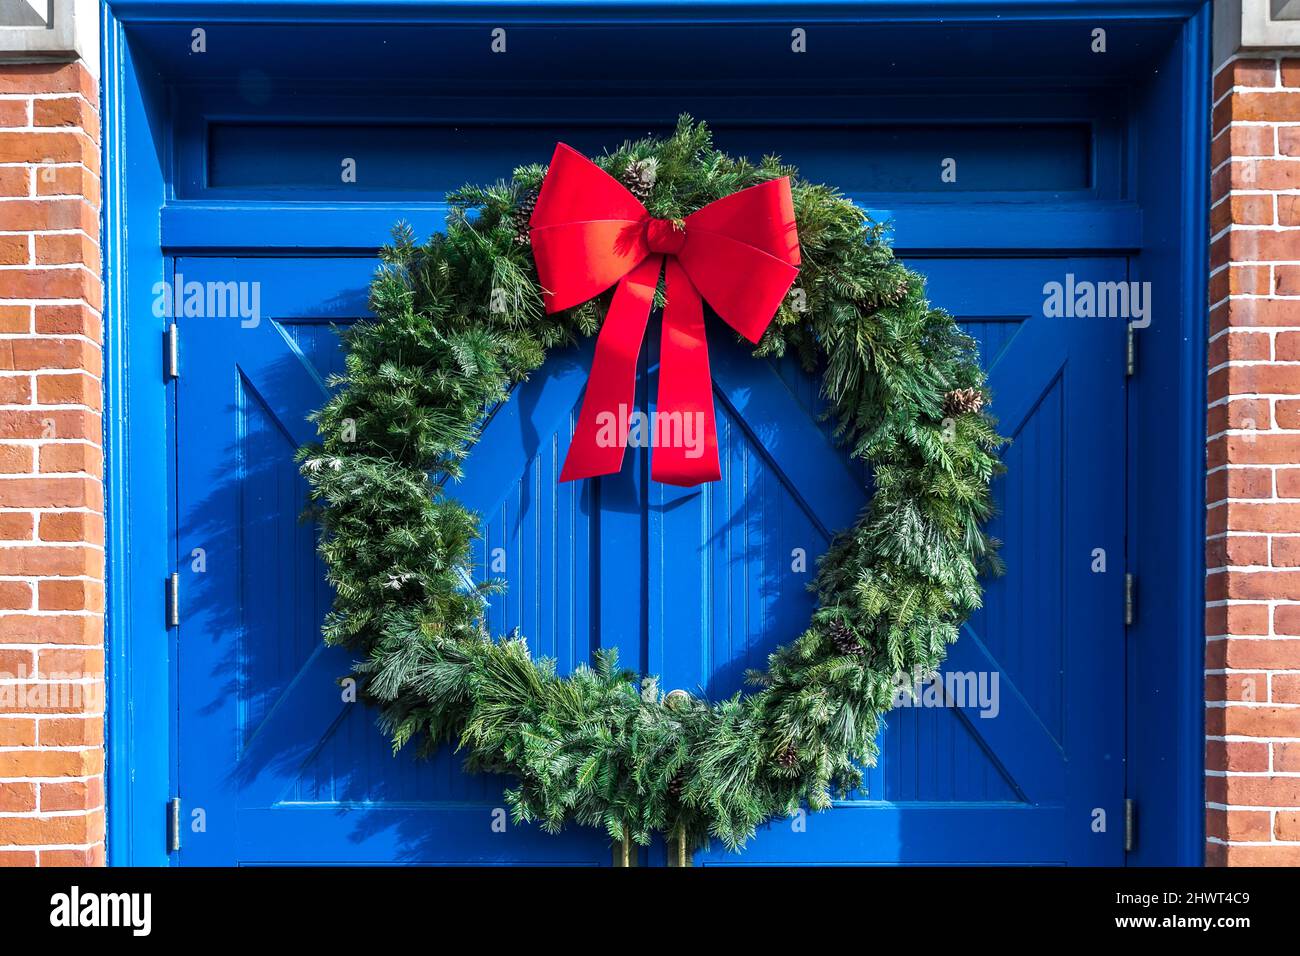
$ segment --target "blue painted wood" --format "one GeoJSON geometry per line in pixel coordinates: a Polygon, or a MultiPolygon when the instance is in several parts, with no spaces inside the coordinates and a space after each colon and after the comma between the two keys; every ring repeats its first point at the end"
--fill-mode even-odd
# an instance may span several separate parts
{"type": "MultiPolygon", "coordinates": [[[[306,490],[292,455],[314,433],[306,418],[327,394],[324,379],[340,368],[341,354],[328,325],[362,317],[373,260],[182,259],[175,270],[186,282],[259,283],[262,317],[255,327],[244,328],[236,318],[180,318],[183,370],[177,397],[179,552],[185,557],[203,549],[206,568],[181,561],[183,620],[178,639],[179,785],[187,813],[203,810],[207,830],[186,833],[180,859],[187,864],[247,862],[610,862],[606,839],[590,830],[555,841],[528,827],[492,828],[503,817],[502,779],[466,776],[450,750],[425,763],[404,752],[394,757],[365,705],[345,702],[338,680],[351,669],[347,651],[320,647],[319,626],[330,602],[312,526],[298,521],[306,490]],[[328,841],[317,834],[327,821],[328,841]]],[[[526,447],[519,430],[537,429],[541,440],[516,462],[513,477],[473,478],[471,488],[490,487],[486,545],[504,547],[512,591],[495,617],[503,629],[522,625],[541,653],[556,655],[567,669],[590,658],[589,638],[573,644],[589,613],[590,569],[582,538],[556,518],[577,522],[587,493],[579,486],[555,487],[557,421],[567,434],[578,389],[571,386],[557,420],[550,396],[565,385],[565,375],[539,376],[534,394],[519,395],[487,424],[487,452],[526,447]]]]}
{"type": "MultiPolygon", "coordinates": [[[[310,527],[295,522],[303,487],[291,460],[342,356],[327,325],[363,316],[369,259],[184,259],[175,268],[187,282],[260,282],[263,318],[251,329],[232,319],[182,319],[183,368],[177,407],[181,555],[204,548],[208,570],[183,574],[185,613],[180,638],[180,783],[188,806],[207,811],[208,832],[186,836],[185,863],[369,860],[604,863],[609,855],[600,834],[583,830],[550,844],[526,829],[491,832],[502,781],[465,776],[446,750],[428,764],[390,755],[363,706],[342,702],[336,680],[348,671],[348,654],[317,647],[317,628],[329,602],[310,527]]],[[[992,384],[1014,438],[999,525],[1013,573],[990,586],[989,607],[972,621],[945,671],[999,680],[995,717],[985,700],[949,701],[950,707],[901,709],[888,723],[881,760],[861,793],[800,829],[767,828],[746,861],[836,862],[853,847],[859,861],[1118,862],[1119,830],[1092,834],[1090,807],[1120,818],[1122,802],[1122,631],[1118,565],[1108,577],[1088,572],[1090,548],[1105,547],[1122,561],[1122,516],[1106,504],[1122,494],[1122,325],[1112,320],[1060,320],[1041,316],[1043,283],[1060,277],[1114,279],[1123,269],[1101,260],[923,260],[935,297],[950,303],[992,357],[992,384]],[[1068,727],[1067,698],[1103,701],[1115,719],[1088,713],[1068,727]],[[971,818],[967,829],[926,823],[950,803],[971,818]],[[832,830],[834,854],[807,835],[832,830]],[[857,836],[841,834],[843,815],[857,836]]],[[[633,449],[621,475],[593,482],[557,485],[591,351],[557,353],[489,417],[457,494],[486,517],[477,575],[503,577],[510,590],[492,603],[489,620],[497,634],[520,628],[535,649],[569,671],[599,646],[617,647],[626,665],[661,674],[665,685],[720,698],[741,689],[743,672],[804,627],[813,602],[805,589],[816,557],[868,501],[868,475],[831,442],[814,378],[787,363],[755,362],[732,336],[712,331],[723,481],[693,490],[648,482],[649,454],[633,449]]],[[[638,395],[653,411],[658,339],[651,328],[638,395]]],[[[700,863],[736,861],[709,850],[700,863]]]]}
{"type": "MultiPolygon", "coordinates": [[[[871,206],[897,211],[900,247],[913,251],[1145,250],[1133,273],[1167,290],[1160,328],[1139,340],[1143,364],[1131,413],[1133,552],[1154,556],[1143,569],[1144,597],[1178,614],[1139,622],[1141,637],[1130,650],[1132,792],[1171,812],[1145,817],[1138,854],[1145,863],[1200,860],[1199,551],[1201,465],[1198,408],[1203,408],[1203,280],[1207,13],[1204,3],[1159,1],[1145,4],[1019,4],[1020,25],[995,22],[1007,5],[824,4],[805,8],[810,23],[827,23],[854,50],[864,78],[889,62],[893,81],[921,76],[949,89],[987,71],[988,49],[1011,36],[1033,55],[1020,61],[1025,89],[1047,74],[1060,79],[1077,69],[1100,88],[1114,82],[1128,97],[1114,131],[1142,145],[1122,192],[1080,204],[916,203],[911,195],[882,197],[871,206]],[[1123,33],[1134,42],[1099,65],[1092,57],[1061,55],[1079,22],[1103,16],[1128,20],[1123,33]],[[891,48],[884,60],[862,55],[860,28],[891,48]],[[962,20],[944,29],[918,21],[937,13],[962,20]],[[1174,145],[1182,151],[1173,169],[1162,159],[1174,145]],[[1170,533],[1184,542],[1167,561],[1170,533]]],[[[157,244],[162,207],[162,243],[175,251],[371,252],[395,217],[394,210],[326,201],[276,209],[264,204],[175,201],[181,170],[164,166],[191,146],[169,104],[184,89],[236,74],[252,59],[265,68],[268,88],[217,91],[233,116],[255,116],[328,54],[340,74],[377,80],[426,66],[418,57],[376,56],[368,45],[395,33],[426,49],[431,28],[444,43],[452,37],[429,11],[407,4],[257,4],[148,0],[108,0],[105,36],[106,229],[106,420],[109,580],[109,836],[112,861],[163,862],[160,808],[180,783],[161,766],[206,759],[169,751],[176,692],[164,686],[169,669],[158,582],[173,564],[160,550],[169,516],[165,416],[150,313],[151,285],[167,273],[157,244]],[[208,58],[185,57],[185,37],[199,14],[229,41],[208,58]],[[133,40],[129,49],[114,13],[121,12],[133,40]],[[303,19],[319,20],[304,43],[303,19]]],[[[944,710],[900,710],[888,733],[911,735],[913,762],[895,761],[872,787],[893,797],[929,792],[962,799],[1016,801],[1018,793],[965,726],[944,710]]],[[[305,796],[349,797],[348,776],[334,765],[291,780],[274,811],[244,808],[239,856],[247,860],[333,859],[353,817],[327,811],[316,818],[336,819],[334,835],[309,848],[305,822],[277,837],[274,821],[305,796]]],[[[945,860],[944,819],[978,831],[986,804],[950,803],[928,817],[921,801],[899,810],[889,801],[869,809],[861,839],[884,845],[883,859],[945,860]],[[928,841],[889,821],[904,813],[935,836],[928,841]]],[[[566,24],[580,9],[592,21],[634,23],[640,35],[657,24],[675,31],[692,19],[769,20],[788,31],[787,13],[757,3],[740,13],[721,4],[677,8],[674,23],[651,5],[519,4],[510,10],[537,23],[566,23],[565,38],[587,42],[566,24]]],[[[761,65],[762,26],[704,54],[682,47],[686,62],[710,62],[715,88],[758,89],[735,64],[761,65]]],[[[348,859],[454,859],[456,851],[427,846],[407,826],[376,827],[348,859]]],[[[1070,718],[1008,645],[1000,650],[1023,698],[1053,731],[1070,718]]],[[[811,832],[817,861],[872,858],[838,822],[811,832]]],[[[1039,405],[1020,400],[1032,413],[1023,446],[1035,461],[1048,452],[1039,417],[1052,401],[1069,408],[1069,394],[1058,384],[1039,405]]],[[[468,24],[449,46],[470,52],[481,23],[473,6],[445,4],[435,16],[468,24]]],[[[998,314],[964,314],[990,351],[1016,341],[998,314]]],[[[338,762],[372,726],[365,721],[339,727],[316,759],[338,762]]],[[[329,115],[333,93],[303,96],[300,83],[291,106],[271,119],[329,115]]],[[[410,98],[364,95],[368,115],[424,116],[410,98]]],[[[1069,859],[1051,822],[1023,828],[1045,859],[1069,859]]],[[[795,92],[826,89],[817,71],[767,70],[795,92]]],[[[676,102],[698,92],[698,78],[686,68],[660,85],[676,102]]],[[[977,94],[998,115],[1029,116],[1027,101],[977,94]]],[[[1018,518],[1015,534],[1050,544],[1052,528],[1018,518]]],[[[837,54],[822,61],[834,67],[836,87],[851,92],[854,76],[837,54]]],[[[433,230],[444,212],[433,204],[403,204],[433,230]]],[[[895,107],[898,120],[921,118],[933,96],[895,107]]],[[[1012,805],[1021,818],[1062,820],[1065,813],[1012,805]]],[[[1017,861],[1014,850],[989,846],[981,859],[1017,861]]],[[[319,368],[320,356],[289,327],[300,352],[319,368]]],[[[978,632],[991,648],[1000,627],[995,619],[978,632]]],[[[378,754],[357,776],[381,773],[378,754]]],[[[1099,176],[1129,163],[1121,153],[1117,165],[1098,165],[1099,176]]],[[[807,390],[784,380],[801,402],[807,390]]],[[[508,83],[509,70],[488,75],[508,83]]],[[[1009,600],[998,611],[1020,613],[1009,600]]],[[[482,70],[453,70],[482,79],[482,70]]]]}
{"type": "MultiPolygon", "coordinates": [[[[1124,260],[911,259],[927,277],[931,296],[951,309],[987,354],[994,405],[1014,443],[1008,451],[1009,472],[995,487],[1002,513],[992,526],[1011,570],[1006,577],[987,583],[986,607],[972,618],[941,673],[997,683],[996,714],[979,700],[948,699],[946,707],[902,707],[888,716],[879,764],[868,771],[863,789],[827,813],[768,825],[740,860],[715,847],[698,855],[697,863],[924,862],[1014,862],[1118,864],[1122,859],[1123,740],[1122,510],[1113,506],[1123,496],[1123,321],[1054,319],[1042,315],[1043,285],[1073,272],[1079,280],[1108,281],[1125,276],[1124,260]],[[1091,549],[1104,547],[1112,563],[1104,576],[1090,571],[1091,549]],[[969,827],[948,828],[936,806],[957,817],[968,813],[969,827]],[[1105,811],[1107,832],[1092,832],[1094,810],[1105,811]]],[[[701,588],[691,550],[679,547],[688,532],[674,528],[676,546],[662,586],[676,615],[684,606],[726,604],[728,613],[705,615],[701,654],[680,630],[670,640],[688,645],[669,656],[682,683],[696,682],[702,666],[713,696],[739,689],[738,671],[800,628],[812,604],[789,569],[791,534],[816,534],[816,520],[792,525],[785,503],[834,496],[822,481],[768,474],[733,455],[723,461],[748,466],[746,495],[711,493],[723,513],[699,527],[697,553],[708,562],[711,529],[737,524],[746,530],[747,557],[721,563],[721,574],[701,588]]],[[[764,443],[737,436],[767,465],[764,443]]],[[[807,414],[797,403],[786,401],[787,415],[807,414]]],[[[812,456],[816,472],[830,471],[821,456],[812,456]]],[[[810,547],[815,554],[827,543],[820,535],[810,547]]],[[[724,464],[724,487],[737,481],[724,464]]]]}
{"type": "MultiPolygon", "coordinates": [[[[401,219],[410,222],[418,235],[428,235],[443,228],[448,208],[443,203],[293,204],[184,202],[169,202],[160,213],[163,243],[170,251],[234,252],[261,249],[280,251],[372,253],[390,239],[393,224],[401,219]]],[[[1034,251],[1043,249],[1129,252],[1142,246],[1142,216],[1137,206],[1130,202],[1044,206],[1038,204],[980,203],[929,206],[915,203],[873,204],[867,197],[854,197],[876,221],[891,223],[899,250],[1034,251]]]]}

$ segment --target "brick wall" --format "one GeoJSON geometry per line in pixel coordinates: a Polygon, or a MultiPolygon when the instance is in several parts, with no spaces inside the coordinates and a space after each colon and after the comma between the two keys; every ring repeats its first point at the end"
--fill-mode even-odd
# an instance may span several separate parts
{"type": "Polygon", "coordinates": [[[1206,765],[1207,863],[1235,865],[1300,865],[1300,58],[1238,58],[1222,66],[1214,78],[1210,290],[1206,664],[1207,718],[1206,765]]]}
{"type": "Polygon", "coordinates": [[[99,198],[99,130],[96,80],[79,63],[34,65],[0,64],[0,865],[98,864],[104,862],[103,733],[103,611],[104,569],[102,502],[99,198]]]}

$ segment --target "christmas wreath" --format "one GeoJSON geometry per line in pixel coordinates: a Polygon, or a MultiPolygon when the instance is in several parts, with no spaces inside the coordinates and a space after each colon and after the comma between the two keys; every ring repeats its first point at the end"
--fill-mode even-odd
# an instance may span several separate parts
{"type": "MultiPolygon", "coordinates": [[[[421,245],[400,225],[369,291],[374,316],[343,333],[349,354],[335,394],[316,415],[321,441],[298,452],[335,597],[323,637],[358,652],[355,674],[397,749],[415,738],[426,751],[451,740],[466,752],[468,769],[514,776],[506,797],[514,818],[558,831],[567,821],[602,827],[616,840],[647,843],[656,830],[676,839],[682,852],[716,838],[737,849],[769,818],[830,807],[832,797],[861,785],[861,767],[875,762],[877,732],[902,676],[933,673],[981,596],[978,574],[996,566],[995,543],[984,531],[1001,440],[983,407],[988,395],[973,342],[924,298],[923,279],[895,260],[882,228],[829,186],[805,182],[773,156],[754,163],[715,151],[707,126],[683,117],[671,137],[629,143],[591,162],[560,146],[551,167],[521,166],[508,182],[451,192],[447,229],[421,245]],[[699,300],[756,343],[755,358],[792,354],[817,374],[836,435],[849,454],[870,464],[874,488],[869,506],[823,555],[813,585],[818,603],[807,629],[770,655],[767,670],[748,673],[752,691],[715,702],[661,690],[653,677],[639,679],[605,652],[568,677],[530,653],[525,636],[488,634],[482,612],[499,583],[474,584],[467,570],[480,519],[449,494],[489,412],[554,349],[602,331],[568,468],[594,475],[617,469],[623,448],[580,442],[590,405],[620,397],[630,333],[632,369],[651,304],[665,305],[660,268],[667,269],[665,334],[682,336],[672,401],[713,418],[699,300]],[[606,203],[613,227],[591,222],[591,203],[606,203]]],[[[656,447],[656,477],[687,485],[709,479],[709,454],[694,462],[656,447]]]]}

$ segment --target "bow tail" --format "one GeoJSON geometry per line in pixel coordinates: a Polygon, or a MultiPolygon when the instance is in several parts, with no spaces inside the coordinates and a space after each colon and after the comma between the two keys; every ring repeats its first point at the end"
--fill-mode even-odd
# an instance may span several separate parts
{"type": "Polygon", "coordinates": [[[559,480],[563,482],[615,473],[621,470],[627,438],[622,429],[634,406],[637,363],[649,318],[662,261],[660,256],[649,256],[618,281],[610,306],[597,338],[594,359],[578,421],[559,480]]]}
{"type": "Polygon", "coordinates": [[[720,472],[710,370],[701,296],[675,257],[669,257],[666,267],[666,306],[663,317],[655,437],[651,474],[654,481],[688,487],[720,479],[720,472]]]}

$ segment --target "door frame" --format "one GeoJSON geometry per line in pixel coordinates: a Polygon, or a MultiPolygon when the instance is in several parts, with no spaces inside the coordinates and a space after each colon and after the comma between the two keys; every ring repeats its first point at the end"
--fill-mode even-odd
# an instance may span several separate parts
{"type": "MultiPolygon", "coordinates": [[[[852,3],[830,0],[795,6],[798,22],[848,26],[959,19],[986,25],[1013,18],[1052,30],[1077,30],[1091,21],[1168,29],[1169,43],[1147,55],[1153,78],[1133,90],[1128,176],[1132,200],[1087,210],[999,209],[1001,233],[989,232],[979,211],[899,207],[872,213],[895,217],[899,251],[1014,247],[1131,255],[1136,279],[1152,281],[1160,307],[1153,326],[1139,333],[1139,371],[1129,384],[1127,566],[1140,572],[1142,608],[1128,638],[1128,790],[1147,810],[1130,864],[1199,865],[1203,860],[1204,770],[1204,459],[1208,257],[1209,3],[1202,0],[1093,0],[1086,2],[951,0],[939,6],[917,0],[852,3]]],[[[168,394],[159,321],[152,316],[153,285],[165,277],[164,224],[170,242],[234,243],[223,230],[240,210],[176,201],[169,175],[173,150],[168,84],[178,81],[138,38],[137,29],[188,31],[197,23],[234,28],[283,21],[338,24],[489,24],[479,3],[448,2],[432,7],[415,0],[363,3],[348,0],[103,0],[103,21],[105,432],[108,855],[114,865],[170,865],[165,826],[175,755],[171,633],[165,626],[165,578],[177,560],[174,546],[171,481],[168,394]]],[[[666,0],[644,0],[633,5],[595,0],[518,0],[495,7],[491,24],[636,23],[663,17],[666,0]]],[[[790,27],[792,5],[759,0],[715,0],[697,5],[671,4],[674,21],[790,27]]],[[[338,235],[382,235],[407,207],[337,205],[338,235]]],[[[314,226],[310,214],[261,211],[291,241],[314,226]]],[[[436,213],[437,204],[422,204],[419,214],[436,213]]]]}

